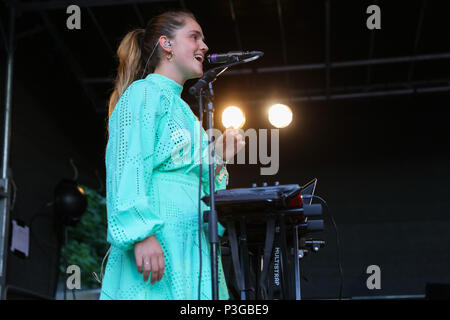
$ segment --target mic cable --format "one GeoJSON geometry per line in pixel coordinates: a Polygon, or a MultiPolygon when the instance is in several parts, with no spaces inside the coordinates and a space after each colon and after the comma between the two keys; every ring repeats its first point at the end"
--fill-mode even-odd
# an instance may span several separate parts
{"type": "Polygon", "coordinates": [[[337,256],[340,278],[339,299],[340,300],[342,300],[342,297],[344,285],[343,271],[342,268],[340,252],[340,244],[337,226],[333,216],[330,212],[327,202],[324,199],[319,196],[315,195],[310,195],[306,196],[309,198],[318,199],[325,206],[327,213],[329,216],[332,222],[333,226],[335,230],[336,237],[337,251],[337,256]]]}

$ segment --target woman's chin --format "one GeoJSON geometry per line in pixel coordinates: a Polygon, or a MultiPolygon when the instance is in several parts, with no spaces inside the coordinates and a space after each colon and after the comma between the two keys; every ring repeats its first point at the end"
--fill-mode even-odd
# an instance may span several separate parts
{"type": "Polygon", "coordinates": [[[188,73],[188,80],[190,79],[194,79],[201,78],[203,75],[203,66],[195,66],[194,68],[190,69],[190,71],[188,73]]]}
{"type": "Polygon", "coordinates": [[[200,78],[203,76],[203,71],[195,71],[197,72],[193,72],[192,75],[191,79],[195,79],[200,78]]]}
{"type": "Polygon", "coordinates": [[[200,67],[196,69],[197,74],[200,78],[203,74],[203,65],[200,66],[200,67]]]}

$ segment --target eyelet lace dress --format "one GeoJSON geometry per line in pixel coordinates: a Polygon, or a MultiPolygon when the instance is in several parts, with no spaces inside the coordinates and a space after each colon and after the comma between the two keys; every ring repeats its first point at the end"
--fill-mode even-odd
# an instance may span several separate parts
{"type": "MultiPolygon", "coordinates": [[[[183,87],[171,79],[159,74],[149,74],[146,78],[132,83],[120,98],[109,120],[109,138],[105,157],[106,173],[108,229],[107,239],[111,246],[102,284],[100,300],[119,299],[198,300],[199,263],[200,264],[198,233],[199,153],[199,122],[181,95],[183,87]],[[145,282],[142,275],[137,270],[133,244],[152,235],[156,237],[164,251],[165,270],[161,281],[150,284],[150,278],[145,282]]],[[[201,242],[202,254],[201,299],[212,299],[210,250],[208,224],[202,222],[201,242]]],[[[202,127],[202,196],[209,193],[208,138],[202,127]]],[[[229,299],[219,250],[219,299],[229,299]]],[[[226,189],[228,174],[225,167],[215,178],[215,190],[226,189]]],[[[218,222],[219,236],[223,235],[225,228],[218,222]]],[[[201,201],[202,212],[210,208],[201,201]]]]}

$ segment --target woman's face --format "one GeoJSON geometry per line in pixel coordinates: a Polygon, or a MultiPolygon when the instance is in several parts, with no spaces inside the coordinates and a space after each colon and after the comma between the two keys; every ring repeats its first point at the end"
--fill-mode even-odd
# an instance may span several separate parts
{"type": "Polygon", "coordinates": [[[199,24],[194,20],[186,17],[185,26],[177,31],[172,47],[174,56],[173,62],[176,64],[178,70],[182,73],[182,77],[186,80],[202,77],[203,73],[203,64],[208,47],[205,44],[202,30],[199,24]]]}

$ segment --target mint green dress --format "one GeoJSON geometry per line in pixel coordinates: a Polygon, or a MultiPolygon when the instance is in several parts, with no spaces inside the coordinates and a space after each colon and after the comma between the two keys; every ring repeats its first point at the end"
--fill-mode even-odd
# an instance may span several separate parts
{"type": "MultiPolygon", "coordinates": [[[[105,157],[106,173],[108,229],[107,239],[111,247],[102,283],[100,300],[118,299],[135,300],[198,299],[199,267],[200,263],[198,233],[199,153],[199,122],[188,105],[181,97],[183,87],[168,77],[157,74],[149,74],[146,78],[132,83],[122,95],[109,119],[109,138],[105,157]],[[153,234],[160,243],[164,253],[165,271],[161,281],[153,283],[143,281],[143,275],[137,272],[134,251],[134,243],[142,240],[153,234]]],[[[212,299],[211,278],[211,264],[208,223],[202,223],[201,241],[202,253],[201,299],[212,299]]],[[[202,196],[209,193],[208,156],[208,138],[202,127],[202,196]]],[[[219,299],[229,299],[219,249],[219,299]]],[[[225,168],[215,178],[215,190],[226,189],[228,174],[225,168]]],[[[221,237],[226,229],[218,222],[219,234],[221,237]]],[[[202,212],[210,207],[201,202],[202,212]]]]}

